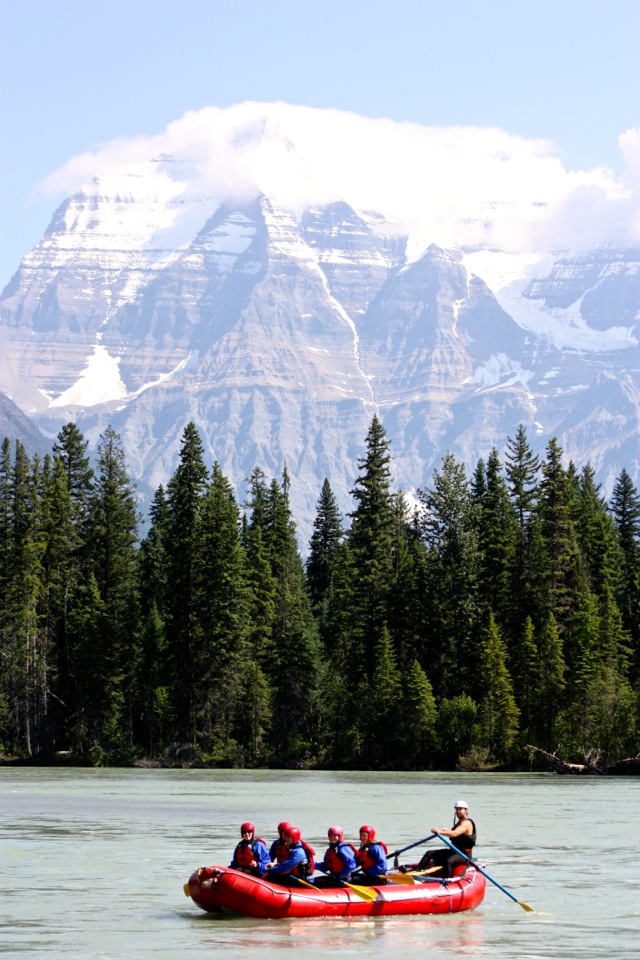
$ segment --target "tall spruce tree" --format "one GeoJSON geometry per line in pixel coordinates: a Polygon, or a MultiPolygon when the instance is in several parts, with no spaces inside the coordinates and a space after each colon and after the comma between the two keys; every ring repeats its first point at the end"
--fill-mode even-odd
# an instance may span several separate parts
{"type": "Polygon", "coordinates": [[[201,718],[202,747],[219,759],[236,762],[240,756],[237,743],[238,725],[246,704],[244,681],[248,668],[247,627],[248,602],[244,574],[244,550],[240,541],[240,514],[231,485],[216,462],[213,466],[201,513],[201,552],[198,570],[202,639],[197,659],[199,679],[196,686],[196,700],[201,718]]]}
{"type": "Polygon", "coordinates": [[[307,583],[312,606],[316,615],[321,619],[326,605],[327,597],[332,588],[337,552],[343,536],[342,519],[335,496],[327,479],[325,477],[317,506],[309,548],[309,554],[306,565],[307,583]]]}
{"type": "Polygon", "coordinates": [[[571,634],[571,622],[574,611],[577,582],[578,550],[574,519],[573,488],[568,471],[562,465],[562,450],[556,439],[552,437],[547,446],[545,459],[542,465],[542,478],[539,489],[538,512],[543,551],[537,573],[546,607],[553,615],[563,646],[563,656],[568,665],[572,664],[573,653],[570,642],[571,634]]]}
{"type": "Polygon", "coordinates": [[[438,744],[436,728],[438,715],[435,699],[430,681],[418,661],[414,659],[402,676],[401,683],[401,694],[391,709],[393,735],[392,744],[395,755],[394,767],[401,766],[406,769],[429,769],[434,763],[438,744]]]}
{"type": "Polygon", "coordinates": [[[471,495],[464,465],[456,462],[452,454],[447,454],[442,461],[441,469],[434,471],[432,488],[417,491],[423,506],[422,529],[427,548],[427,590],[431,610],[429,664],[428,672],[438,697],[451,697],[464,693],[476,698],[480,690],[481,683],[477,666],[479,659],[479,638],[481,631],[481,606],[479,594],[480,559],[477,526],[477,511],[471,495]]]}
{"type": "Polygon", "coordinates": [[[483,496],[478,499],[481,562],[480,575],[480,586],[484,604],[492,610],[499,623],[505,627],[511,622],[512,598],[511,579],[516,553],[517,527],[517,514],[510,500],[506,482],[502,474],[502,467],[497,450],[493,448],[487,461],[486,474],[486,488],[483,496]]]}
{"type": "Polygon", "coordinates": [[[169,513],[164,488],[161,484],[154,494],[149,511],[149,529],[139,548],[137,556],[141,615],[141,638],[136,666],[136,704],[134,715],[138,728],[138,736],[146,751],[152,754],[167,736],[175,725],[175,717],[169,695],[170,673],[165,620],[169,577],[167,551],[167,536],[169,513]]]}
{"type": "Polygon", "coordinates": [[[124,452],[118,434],[109,426],[101,437],[98,449],[97,472],[90,517],[87,525],[89,549],[92,569],[101,598],[102,617],[93,644],[94,669],[101,678],[97,701],[87,705],[87,711],[95,715],[98,746],[109,756],[123,756],[132,748],[132,707],[134,676],[135,640],[139,624],[136,554],[138,518],[134,485],[128,476],[124,452]]]}
{"type": "Polygon", "coordinates": [[[554,614],[550,611],[542,628],[538,646],[539,660],[539,674],[536,695],[535,732],[544,749],[551,750],[557,749],[558,725],[558,718],[565,705],[566,667],[562,650],[562,644],[554,614]]]}
{"type": "Polygon", "coordinates": [[[9,484],[11,520],[9,550],[10,574],[4,599],[4,615],[2,624],[3,696],[7,711],[7,732],[12,753],[29,756],[38,753],[44,741],[48,690],[48,659],[47,636],[41,621],[41,565],[43,549],[40,512],[41,465],[37,457],[31,465],[21,440],[16,440],[14,461],[9,484]]]}
{"type": "Polygon", "coordinates": [[[630,636],[633,653],[633,673],[636,680],[640,678],[640,496],[627,471],[623,468],[616,480],[610,502],[622,555],[621,566],[621,578],[618,589],[618,602],[623,618],[624,625],[630,636]]]}
{"type": "Polygon", "coordinates": [[[297,765],[308,760],[317,748],[317,727],[315,720],[317,709],[320,654],[317,635],[305,583],[304,568],[297,546],[296,529],[291,513],[289,499],[290,479],[285,465],[281,486],[275,479],[270,483],[262,533],[269,552],[272,576],[275,582],[274,617],[272,626],[273,660],[269,674],[273,695],[273,739],[276,756],[287,765],[297,765]]]}
{"type": "Polygon", "coordinates": [[[517,519],[513,560],[511,568],[511,579],[510,630],[513,635],[518,635],[522,629],[527,617],[536,614],[533,593],[533,561],[532,557],[534,532],[532,528],[532,521],[538,496],[538,483],[539,459],[533,452],[528,441],[525,426],[520,424],[515,438],[507,438],[505,461],[505,471],[511,500],[517,519]]]}
{"type": "Polygon", "coordinates": [[[356,505],[352,513],[348,542],[355,575],[351,588],[349,603],[351,621],[350,670],[356,676],[362,675],[368,684],[372,683],[375,666],[375,652],[383,630],[388,624],[389,599],[392,576],[392,541],[395,524],[394,498],[391,489],[391,454],[382,421],[374,415],[365,441],[366,452],[364,457],[358,459],[359,476],[351,493],[356,505]]]}
{"type": "Polygon", "coordinates": [[[494,616],[490,611],[488,624],[484,636],[482,652],[483,695],[480,705],[480,724],[482,729],[483,741],[491,757],[502,762],[508,760],[517,735],[520,712],[514,696],[512,681],[507,665],[506,648],[494,616]]]}
{"type": "Polygon", "coordinates": [[[42,494],[42,533],[44,550],[42,560],[42,616],[50,650],[48,669],[51,691],[48,704],[48,738],[51,746],[58,744],[68,747],[68,726],[77,707],[77,691],[73,678],[73,663],[70,657],[71,641],[68,624],[69,611],[75,602],[81,566],[78,555],[79,542],[68,484],[68,475],[60,458],[56,456],[53,460],[47,455],[44,463],[42,494]]]}
{"type": "Polygon", "coordinates": [[[197,738],[196,704],[194,698],[194,690],[198,679],[197,661],[201,636],[199,583],[197,573],[201,560],[201,516],[202,502],[209,474],[204,463],[202,441],[194,423],[190,422],[184,429],[178,466],[169,481],[167,489],[167,516],[166,543],[168,585],[165,610],[170,676],[169,682],[172,706],[176,720],[176,736],[178,740],[195,743],[197,738]]]}
{"type": "Polygon", "coordinates": [[[241,538],[245,551],[245,581],[247,593],[247,644],[249,661],[244,679],[246,702],[244,711],[240,719],[241,732],[240,739],[244,745],[249,763],[267,763],[271,756],[270,737],[272,726],[272,690],[268,676],[273,659],[273,628],[276,598],[276,583],[260,526],[253,527],[246,523],[241,538]]]}

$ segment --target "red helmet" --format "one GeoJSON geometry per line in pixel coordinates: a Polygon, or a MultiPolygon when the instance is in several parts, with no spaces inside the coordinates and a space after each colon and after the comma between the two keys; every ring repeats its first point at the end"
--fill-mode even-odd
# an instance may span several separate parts
{"type": "Polygon", "coordinates": [[[337,825],[329,826],[328,834],[329,839],[333,833],[338,836],[340,841],[343,841],[344,831],[342,827],[337,825]]]}
{"type": "Polygon", "coordinates": [[[278,824],[277,830],[281,837],[292,825],[287,821],[283,821],[278,824]]]}
{"type": "Polygon", "coordinates": [[[369,841],[373,841],[375,838],[376,832],[374,827],[366,824],[360,827],[360,833],[364,832],[368,833],[369,841]]]}
{"type": "Polygon", "coordinates": [[[300,842],[301,833],[300,829],[294,826],[290,825],[286,828],[285,834],[291,837],[295,843],[300,842]]]}
{"type": "Polygon", "coordinates": [[[255,827],[253,823],[249,822],[244,822],[241,826],[241,833],[248,832],[255,833],[255,827]]]}

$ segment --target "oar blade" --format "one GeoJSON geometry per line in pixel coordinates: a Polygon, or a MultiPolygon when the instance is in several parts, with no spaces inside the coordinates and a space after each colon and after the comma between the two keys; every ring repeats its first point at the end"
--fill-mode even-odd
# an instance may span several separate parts
{"type": "Polygon", "coordinates": [[[368,902],[371,902],[377,898],[377,891],[367,887],[356,885],[343,881],[346,887],[350,889],[358,896],[362,899],[368,902]]]}
{"type": "Polygon", "coordinates": [[[516,901],[525,911],[530,912],[535,912],[535,909],[529,905],[522,901],[518,900],[516,901]]]}
{"type": "Polygon", "coordinates": [[[407,873],[395,873],[391,874],[388,874],[388,879],[395,883],[403,884],[408,885],[415,885],[415,879],[411,874],[407,873]]]}

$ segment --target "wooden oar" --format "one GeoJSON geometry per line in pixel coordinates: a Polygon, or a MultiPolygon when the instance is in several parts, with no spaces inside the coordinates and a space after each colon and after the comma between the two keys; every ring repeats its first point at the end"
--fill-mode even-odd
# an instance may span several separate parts
{"type": "MultiPolygon", "coordinates": [[[[343,880],[338,881],[344,886],[354,891],[355,894],[367,902],[371,902],[376,899],[377,893],[366,887],[351,884],[343,880]]],[[[310,887],[315,890],[320,889],[314,885],[297,877],[295,878],[303,885],[310,887]]]]}
{"type": "Polygon", "coordinates": [[[440,834],[436,834],[437,837],[445,842],[451,849],[462,857],[471,864],[490,881],[515,902],[521,906],[526,912],[535,912],[534,908],[519,900],[497,881],[488,874],[484,869],[479,866],[477,862],[454,846],[447,838],[440,834]]]}

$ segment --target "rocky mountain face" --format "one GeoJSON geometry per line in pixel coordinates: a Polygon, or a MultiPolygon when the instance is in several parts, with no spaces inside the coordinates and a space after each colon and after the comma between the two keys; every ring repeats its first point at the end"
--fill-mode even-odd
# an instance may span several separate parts
{"type": "Polygon", "coordinates": [[[408,492],[426,484],[448,450],[472,467],[525,423],[532,446],[541,450],[554,435],[577,465],[591,461],[607,491],[622,467],[640,479],[640,324],[639,250],[603,247],[578,254],[547,254],[525,271],[503,270],[506,256],[494,250],[444,249],[432,243],[417,256],[407,257],[408,238],[381,213],[357,209],[345,199],[293,211],[263,193],[241,200],[199,197],[189,202],[153,181],[157,168],[174,162],[164,157],[136,172],[136,182],[98,181],[69,198],[56,213],[43,240],[27,255],[0,299],[0,389],[50,438],[72,418],[93,445],[109,423],[121,436],[131,472],[145,497],[171,474],[177,462],[182,432],[189,419],[197,423],[210,459],[217,460],[243,499],[245,479],[256,465],[279,478],[285,462],[291,476],[291,499],[303,546],[307,541],[323,479],[327,476],[344,510],[352,509],[350,497],[370,420],[377,411],[390,438],[398,485],[408,492]]]}

